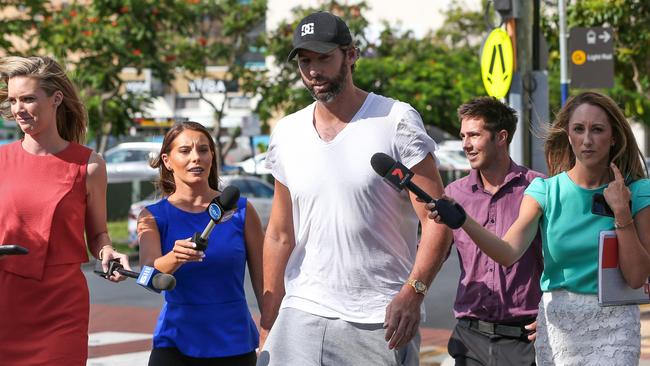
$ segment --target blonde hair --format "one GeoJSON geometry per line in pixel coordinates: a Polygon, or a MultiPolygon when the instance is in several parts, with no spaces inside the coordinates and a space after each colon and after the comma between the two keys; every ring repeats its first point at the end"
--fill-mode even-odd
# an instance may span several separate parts
{"type": "Polygon", "coordinates": [[[63,99],[56,112],[56,124],[59,135],[65,140],[84,144],[88,119],[86,110],[80,98],[76,88],[60,65],[50,57],[20,57],[12,56],[0,58],[0,79],[3,84],[0,89],[0,112],[6,118],[13,118],[7,101],[8,95],[8,80],[15,77],[29,77],[38,80],[40,86],[48,96],[52,96],[57,90],[62,93],[63,99]]]}
{"type": "Polygon", "coordinates": [[[643,162],[643,155],[638,146],[633,134],[629,123],[621,110],[610,97],[596,92],[584,92],[568,100],[556,117],[552,125],[549,129],[545,144],[545,154],[550,176],[552,176],[571,169],[575,164],[576,158],[570,145],[568,137],[568,124],[575,110],[582,104],[589,104],[600,108],[607,114],[612,130],[615,143],[610,150],[610,159],[620,170],[625,179],[637,180],[647,176],[643,162]]]}

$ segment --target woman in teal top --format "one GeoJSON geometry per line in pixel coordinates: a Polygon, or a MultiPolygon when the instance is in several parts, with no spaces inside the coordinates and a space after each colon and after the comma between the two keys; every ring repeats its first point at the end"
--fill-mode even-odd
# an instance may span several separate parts
{"type": "MultiPolygon", "coordinates": [[[[643,164],[643,158],[627,121],[615,102],[605,95],[587,91],[569,100],[559,113],[548,133],[545,145],[545,152],[550,178],[534,180],[526,190],[518,218],[501,240],[468,217],[463,228],[484,252],[503,265],[509,266],[523,254],[539,229],[542,235],[544,263],[541,285],[544,292],[540,305],[537,321],[536,357],[538,365],[637,365],[640,354],[640,322],[638,305],[599,307],[597,297],[597,282],[598,244],[600,232],[604,230],[615,230],[618,238],[619,265],[626,282],[633,288],[642,287],[650,275],[650,186],[643,164]],[[602,193],[614,213],[614,217],[596,215],[591,213],[592,198],[595,193],[602,193]]],[[[440,222],[434,204],[427,204],[431,212],[430,217],[440,222]]]]}
{"type": "Polygon", "coordinates": [[[205,208],[219,195],[216,157],[214,143],[208,131],[196,122],[184,122],[172,128],[165,136],[159,157],[152,165],[160,169],[160,185],[165,198],[143,210],[138,220],[138,231],[141,263],[154,267],[161,272],[174,274],[177,281],[176,289],[165,293],[165,302],[154,333],[153,348],[149,361],[149,366],[201,365],[255,366],[259,334],[249,311],[244,292],[244,275],[247,264],[257,299],[261,304],[262,276],[262,251],[263,233],[259,218],[246,198],[240,198],[237,209],[229,220],[217,224],[209,237],[206,252],[196,250],[189,238],[196,232],[202,232],[210,220],[205,208]]]}

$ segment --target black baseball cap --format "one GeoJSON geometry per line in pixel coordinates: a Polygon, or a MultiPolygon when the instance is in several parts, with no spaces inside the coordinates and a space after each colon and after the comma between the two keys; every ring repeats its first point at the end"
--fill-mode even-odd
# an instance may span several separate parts
{"type": "Polygon", "coordinates": [[[293,48],[288,57],[288,61],[294,58],[300,48],[319,53],[327,53],[340,46],[348,45],[352,43],[352,38],[349,29],[344,21],[339,17],[327,12],[315,12],[302,19],[294,31],[293,40],[293,48]]]}

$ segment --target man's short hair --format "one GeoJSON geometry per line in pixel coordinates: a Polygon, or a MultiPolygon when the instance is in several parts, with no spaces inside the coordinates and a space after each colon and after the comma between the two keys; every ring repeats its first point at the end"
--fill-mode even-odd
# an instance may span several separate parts
{"type": "Polygon", "coordinates": [[[317,12],[309,15],[302,19],[294,31],[293,40],[293,48],[288,57],[288,61],[292,60],[300,48],[319,53],[327,53],[339,47],[352,44],[352,38],[348,27],[344,21],[339,17],[327,12],[317,12]]]}
{"type": "Polygon", "coordinates": [[[468,118],[479,118],[483,119],[486,129],[491,132],[493,138],[501,130],[507,131],[508,135],[507,139],[508,145],[512,140],[513,136],[517,126],[517,113],[513,108],[501,102],[497,99],[493,97],[487,97],[477,97],[463,104],[458,108],[457,113],[459,121],[468,118]]]}

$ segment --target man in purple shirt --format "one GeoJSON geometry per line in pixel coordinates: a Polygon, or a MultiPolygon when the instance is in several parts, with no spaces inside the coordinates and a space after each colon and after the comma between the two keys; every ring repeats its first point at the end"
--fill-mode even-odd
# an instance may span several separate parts
{"type": "MultiPolygon", "coordinates": [[[[453,239],[458,252],[461,272],[454,309],[458,322],[448,343],[449,354],[455,359],[457,365],[535,365],[533,340],[538,304],[541,297],[540,278],[543,268],[540,233],[519,261],[507,268],[498,264],[481,251],[461,228],[453,231],[453,239]]],[[[460,204],[469,215],[498,236],[502,236],[517,218],[524,191],[533,179],[544,175],[513,163],[509,155],[509,145],[516,128],[517,117],[513,109],[492,97],[478,97],[458,107],[458,116],[461,122],[461,137],[464,150],[472,168],[469,175],[451,183],[445,188],[445,194],[460,204]]]]}

